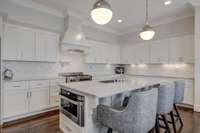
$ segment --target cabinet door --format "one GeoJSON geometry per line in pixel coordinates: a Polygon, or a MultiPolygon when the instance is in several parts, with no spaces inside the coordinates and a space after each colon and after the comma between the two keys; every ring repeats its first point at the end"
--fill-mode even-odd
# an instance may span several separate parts
{"type": "Polygon", "coordinates": [[[169,49],[169,40],[165,39],[167,40],[154,41],[149,43],[150,45],[150,59],[151,63],[168,63],[169,49]]]}
{"type": "Polygon", "coordinates": [[[4,54],[4,59],[7,60],[17,60],[18,55],[19,51],[18,53],[20,45],[21,32],[20,31],[17,27],[11,27],[13,26],[6,25],[5,30],[5,31],[4,48],[3,46],[4,50],[3,49],[4,54]]]}
{"type": "Polygon", "coordinates": [[[120,46],[116,45],[108,45],[107,49],[106,50],[106,54],[107,58],[106,56],[106,62],[112,64],[119,64],[120,62],[120,46]]]}
{"type": "Polygon", "coordinates": [[[20,45],[20,49],[19,47],[20,51],[19,50],[20,54],[19,52],[20,55],[19,60],[28,61],[34,61],[35,57],[35,32],[31,30],[29,30],[23,29],[21,32],[20,45]]]}
{"type": "Polygon", "coordinates": [[[50,62],[56,62],[57,60],[57,55],[58,51],[57,53],[58,49],[58,36],[53,34],[46,34],[46,60],[50,62]]]}
{"type": "Polygon", "coordinates": [[[93,44],[88,51],[85,59],[86,63],[96,63],[96,48],[94,44],[93,44]]]}
{"type": "Polygon", "coordinates": [[[142,43],[134,45],[133,50],[134,48],[133,53],[133,55],[131,57],[135,63],[140,64],[147,63],[151,62],[149,61],[150,59],[150,51],[149,44],[145,43],[142,43]]]}
{"type": "Polygon", "coordinates": [[[17,60],[28,61],[32,61],[34,60],[35,52],[35,32],[31,30],[24,28],[11,25],[6,25],[5,31],[5,35],[4,52],[4,59],[7,60],[17,60]]]}
{"type": "Polygon", "coordinates": [[[170,52],[169,50],[170,58],[170,62],[179,62],[192,63],[194,60],[194,41],[193,36],[186,36],[182,37],[172,38],[170,44],[170,52]]]}
{"type": "Polygon", "coordinates": [[[49,107],[49,88],[39,88],[35,89],[32,89],[31,92],[30,100],[30,104],[29,109],[30,107],[30,112],[37,111],[45,109],[49,107]]]}
{"type": "Polygon", "coordinates": [[[12,117],[14,116],[21,115],[27,113],[28,113],[28,91],[26,90],[8,90],[10,91],[5,91],[4,94],[4,118],[12,117]]]}
{"type": "Polygon", "coordinates": [[[55,34],[48,33],[44,32],[37,32],[36,39],[36,61],[40,61],[55,62],[57,61],[58,45],[58,36],[55,34]]]}
{"type": "Polygon", "coordinates": [[[131,45],[123,45],[125,46],[121,46],[121,63],[124,64],[129,64],[133,63],[131,59],[131,57],[134,52],[132,52],[133,48],[132,50],[131,45]]]}
{"type": "Polygon", "coordinates": [[[35,46],[36,51],[34,52],[36,52],[35,59],[37,61],[45,61],[46,59],[46,43],[45,34],[41,32],[38,32],[36,35],[36,48],[35,46]]]}
{"type": "Polygon", "coordinates": [[[194,105],[194,81],[192,80],[186,80],[186,83],[184,95],[184,99],[183,103],[191,105],[194,105]]]}

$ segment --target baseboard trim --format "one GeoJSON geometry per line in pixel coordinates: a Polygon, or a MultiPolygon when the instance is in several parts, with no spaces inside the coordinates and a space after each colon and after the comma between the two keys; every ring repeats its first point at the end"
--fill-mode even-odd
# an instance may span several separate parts
{"type": "Polygon", "coordinates": [[[200,105],[194,105],[194,111],[196,112],[200,112],[200,105]]]}
{"type": "Polygon", "coordinates": [[[4,123],[3,123],[2,127],[7,127],[19,124],[21,124],[25,123],[29,121],[35,120],[39,118],[46,117],[57,114],[59,114],[59,110],[58,109],[54,109],[56,110],[53,110],[45,112],[38,114],[37,114],[23,118],[18,119],[16,120],[8,121],[4,123]]]}

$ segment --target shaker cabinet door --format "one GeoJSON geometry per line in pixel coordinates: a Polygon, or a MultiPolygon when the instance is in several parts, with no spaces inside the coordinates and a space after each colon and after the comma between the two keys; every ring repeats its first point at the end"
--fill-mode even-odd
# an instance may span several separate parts
{"type": "Polygon", "coordinates": [[[6,25],[5,29],[5,33],[4,50],[4,59],[7,60],[16,60],[29,61],[33,61],[35,56],[35,33],[34,31],[27,28],[24,28],[16,26],[10,25],[6,25]]]}
{"type": "Polygon", "coordinates": [[[9,90],[4,92],[4,116],[2,117],[7,118],[15,116],[22,115],[28,113],[28,91],[26,90],[9,90]]]}
{"type": "Polygon", "coordinates": [[[30,93],[30,103],[29,108],[30,106],[30,112],[37,111],[45,109],[49,107],[49,88],[38,88],[36,89],[32,89],[30,93]]]}

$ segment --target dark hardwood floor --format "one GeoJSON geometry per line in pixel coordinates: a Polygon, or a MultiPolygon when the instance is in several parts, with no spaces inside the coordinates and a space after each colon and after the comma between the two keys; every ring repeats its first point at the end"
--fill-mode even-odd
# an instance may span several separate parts
{"type": "MultiPolygon", "coordinates": [[[[0,133],[62,133],[59,128],[59,118],[58,113],[54,113],[49,116],[42,116],[39,118],[35,118],[35,119],[20,123],[21,124],[15,124],[10,126],[6,126],[2,128],[0,133]]],[[[194,113],[193,111],[184,109],[181,109],[181,115],[183,118],[184,123],[184,127],[181,129],[180,129],[178,133],[200,133],[200,113],[194,113]]]]}

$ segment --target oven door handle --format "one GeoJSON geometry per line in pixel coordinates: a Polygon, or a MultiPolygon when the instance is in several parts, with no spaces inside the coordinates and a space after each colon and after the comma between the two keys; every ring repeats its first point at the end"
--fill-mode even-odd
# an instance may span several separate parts
{"type": "Polygon", "coordinates": [[[61,100],[62,99],[69,101],[69,102],[74,104],[77,105],[80,103],[76,101],[75,101],[63,96],[61,96],[61,100]]]}

